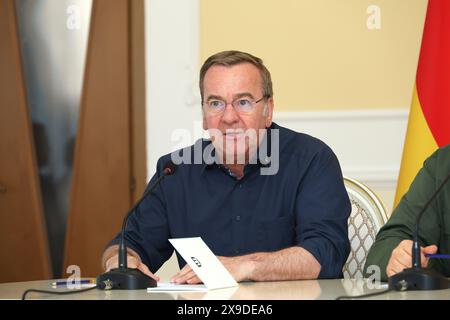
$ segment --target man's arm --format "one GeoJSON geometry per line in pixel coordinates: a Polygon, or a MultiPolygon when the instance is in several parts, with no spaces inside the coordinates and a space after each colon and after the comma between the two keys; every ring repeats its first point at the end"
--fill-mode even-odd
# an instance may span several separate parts
{"type": "MultiPolygon", "coordinates": [[[[368,272],[369,266],[375,266],[379,267],[381,275],[381,280],[386,281],[390,276],[411,266],[412,262],[411,253],[411,241],[416,223],[418,213],[422,210],[424,205],[431,197],[436,188],[436,167],[437,151],[431,157],[426,160],[423,166],[414,179],[409,189],[393,212],[389,220],[380,230],[377,235],[376,240],[369,252],[364,268],[366,277],[371,276],[368,272]]],[[[434,250],[435,246],[429,247],[438,243],[440,234],[439,225],[440,225],[438,207],[435,201],[429,208],[421,221],[419,239],[421,246],[426,247],[426,253],[430,253],[434,250]]],[[[429,262],[422,257],[422,264],[425,265],[429,262]]]]}
{"type": "MultiPolygon", "coordinates": [[[[249,280],[254,281],[291,280],[306,279],[316,279],[320,273],[321,267],[319,263],[312,254],[303,248],[299,247],[292,247],[273,252],[262,252],[233,257],[219,257],[219,259],[227,269],[237,282],[249,280]]],[[[187,265],[170,280],[176,283],[187,283],[191,284],[200,283],[201,281],[190,267],[187,265]]]]}
{"type": "Polygon", "coordinates": [[[348,220],[351,210],[350,201],[344,183],[338,159],[329,147],[324,146],[313,157],[306,173],[300,183],[296,201],[296,245],[302,248],[314,257],[320,266],[320,272],[317,278],[342,278],[342,269],[350,251],[350,242],[348,236],[348,220]]]}
{"type": "MultiPolygon", "coordinates": [[[[154,275],[149,269],[142,261],[140,257],[133,249],[127,248],[127,262],[128,268],[137,269],[141,271],[145,274],[158,281],[160,280],[158,276],[154,275]]],[[[102,259],[102,268],[107,272],[113,269],[118,268],[118,251],[119,245],[114,245],[107,248],[103,254],[102,259]]]]}
{"type": "Polygon", "coordinates": [[[230,269],[243,277],[242,280],[262,281],[281,280],[313,279],[317,279],[321,269],[321,265],[311,253],[302,247],[290,247],[279,251],[262,253],[256,253],[234,258],[228,258],[224,257],[224,265],[229,264],[230,269]],[[245,273],[246,269],[240,267],[241,262],[244,266],[249,265],[249,272],[245,273]]]}

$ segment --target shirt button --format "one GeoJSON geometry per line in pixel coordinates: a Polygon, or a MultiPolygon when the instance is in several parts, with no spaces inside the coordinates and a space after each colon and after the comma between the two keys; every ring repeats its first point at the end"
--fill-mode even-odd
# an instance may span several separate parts
{"type": "Polygon", "coordinates": [[[241,220],[241,216],[239,215],[235,217],[236,222],[237,221],[240,221],[241,220]]]}
{"type": "Polygon", "coordinates": [[[240,249],[236,249],[235,252],[237,254],[238,254],[242,251],[240,249]]]}
{"type": "Polygon", "coordinates": [[[239,188],[242,189],[242,184],[239,184],[239,188]]]}

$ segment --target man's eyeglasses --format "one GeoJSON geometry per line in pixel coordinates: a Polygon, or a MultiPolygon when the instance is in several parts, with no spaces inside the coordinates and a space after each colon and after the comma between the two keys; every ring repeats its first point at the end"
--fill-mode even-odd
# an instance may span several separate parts
{"type": "MultiPolygon", "coordinates": [[[[267,97],[264,96],[256,101],[247,97],[243,98],[239,98],[231,102],[231,104],[237,113],[243,114],[247,114],[252,113],[255,109],[256,105],[261,101],[267,97]]],[[[212,114],[217,115],[224,113],[225,110],[228,103],[225,101],[217,99],[212,99],[202,103],[205,110],[208,114],[212,114]]]]}

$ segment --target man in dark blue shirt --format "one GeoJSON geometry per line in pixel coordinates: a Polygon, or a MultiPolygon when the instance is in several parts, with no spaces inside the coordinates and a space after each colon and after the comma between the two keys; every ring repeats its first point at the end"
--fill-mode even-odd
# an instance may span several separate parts
{"type": "MultiPolygon", "coordinates": [[[[128,250],[128,264],[159,280],[154,274],[173,253],[169,238],[201,237],[222,262],[237,281],[251,280],[256,281],[331,278],[342,277],[342,269],[350,250],[347,232],[347,220],[351,210],[338,161],[331,149],[321,141],[310,136],[292,131],[272,123],[273,95],[270,74],[260,59],[249,54],[236,51],[224,51],[207,58],[200,72],[200,87],[202,99],[204,129],[209,131],[211,140],[200,140],[192,146],[165,156],[159,159],[155,176],[150,180],[150,186],[161,175],[165,164],[170,160],[179,163],[177,172],[163,181],[152,195],[147,196],[130,217],[126,232],[128,250]]],[[[171,280],[176,283],[197,283],[201,281],[184,261],[178,257],[181,270],[171,280]]],[[[106,270],[117,267],[117,236],[103,255],[103,264],[106,270]]]]}

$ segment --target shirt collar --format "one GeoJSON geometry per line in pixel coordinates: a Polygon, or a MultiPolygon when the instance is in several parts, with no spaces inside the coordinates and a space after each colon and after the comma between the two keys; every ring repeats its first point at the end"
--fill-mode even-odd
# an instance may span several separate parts
{"type": "MultiPolygon", "coordinates": [[[[267,150],[265,155],[260,155],[259,146],[253,158],[257,156],[257,161],[249,161],[253,163],[247,164],[244,169],[244,176],[249,170],[255,166],[262,167],[266,167],[270,166],[271,162],[271,130],[269,129],[274,129],[277,124],[273,123],[269,128],[266,128],[266,132],[260,145],[267,143],[267,150]]],[[[223,164],[218,163],[215,152],[215,148],[213,146],[212,151],[207,153],[203,158],[202,167],[201,173],[210,168],[224,166],[223,164]]],[[[207,147],[209,147],[212,143],[210,139],[203,139],[203,151],[207,147]]]]}

